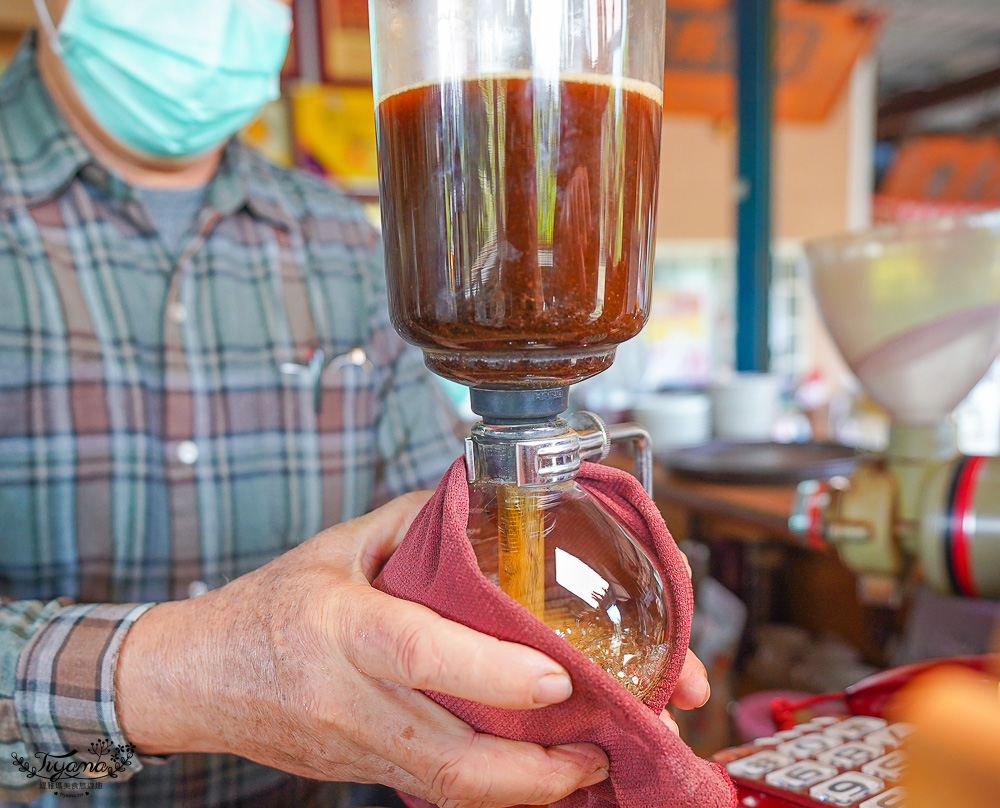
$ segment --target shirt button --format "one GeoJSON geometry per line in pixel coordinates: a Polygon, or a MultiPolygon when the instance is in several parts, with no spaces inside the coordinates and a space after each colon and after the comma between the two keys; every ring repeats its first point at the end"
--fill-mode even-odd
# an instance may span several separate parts
{"type": "Polygon", "coordinates": [[[187,310],[185,305],[179,302],[175,302],[169,305],[169,317],[173,323],[178,324],[184,323],[187,318],[187,310]]]}
{"type": "Polygon", "coordinates": [[[177,448],[177,457],[180,462],[188,465],[192,465],[198,460],[199,454],[199,449],[196,443],[192,441],[182,441],[177,448]]]}

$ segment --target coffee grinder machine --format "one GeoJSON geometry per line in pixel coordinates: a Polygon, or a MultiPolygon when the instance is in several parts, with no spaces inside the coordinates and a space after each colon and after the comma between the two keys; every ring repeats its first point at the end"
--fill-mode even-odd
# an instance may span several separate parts
{"type": "Polygon", "coordinates": [[[666,668],[672,648],[673,614],[660,574],[632,535],[574,481],[583,459],[603,460],[615,439],[634,443],[638,476],[649,491],[651,465],[648,436],[638,425],[605,425],[597,416],[583,412],[564,420],[570,385],[609,368],[618,344],[636,335],[648,318],[660,147],[665,15],[663,0],[394,0],[370,4],[382,221],[391,316],[400,336],[421,348],[431,371],[471,387],[471,407],[482,418],[465,441],[471,515],[468,534],[486,576],[641,698],[652,690],[666,668]]]}
{"type": "Polygon", "coordinates": [[[907,223],[814,242],[806,247],[816,300],[833,339],[865,390],[891,417],[889,446],[882,455],[863,460],[849,478],[802,483],[790,527],[812,545],[832,543],[850,568],[859,573],[859,595],[868,602],[892,605],[901,601],[903,583],[913,567],[938,591],[979,597],[1000,598],[1000,457],[961,457],[951,413],[991,365],[1000,350],[1000,211],[961,218],[907,223]]]}

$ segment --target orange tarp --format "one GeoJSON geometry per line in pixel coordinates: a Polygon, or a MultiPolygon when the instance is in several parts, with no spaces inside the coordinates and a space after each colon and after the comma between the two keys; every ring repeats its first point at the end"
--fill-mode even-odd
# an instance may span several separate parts
{"type": "Polygon", "coordinates": [[[923,137],[909,142],[900,148],[880,188],[880,192],[893,197],[951,202],[1000,202],[1000,141],[993,137],[972,138],[960,135],[937,135],[923,137]]]}
{"type": "MultiPolygon", "coordinates": [[[[778,120],[821,123],[829,114],[845,88],[855,61],[874,44],[879,21],[871,15],[861,15],[847,7],[796,0],[776,0],[775,66],[777,81],[775,113],[778,120]]],[[[735,48],[732,10],[729,0],[667,0],[667,28],[664,91],[664,111],[729,118],[733,114],[735,86],[735,48]]]]}
{"type": "Polygon", "coordinates": [[[1000,207],[1000,140],[994,137],[969,137],[961,135],[931,135],[910,141],[899,149],[874,201],[874,217],[877,222],[903,221],[966,214],[1000,207]]]}

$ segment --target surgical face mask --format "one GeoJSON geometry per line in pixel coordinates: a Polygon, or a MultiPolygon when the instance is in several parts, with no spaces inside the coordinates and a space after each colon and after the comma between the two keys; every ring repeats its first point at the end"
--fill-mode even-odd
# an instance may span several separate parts
{"type": "Polygon", "coordinates": [[[54,27],[44,0],[33,0],[53,51],[59,56],[88,112],[111,136],[139,151],[159,157],[197,156],[222,142],[253,118],[262,106],[279,95],[279,74],[288,46],[291,27],[291,8],[275,0],[70,0],[58,27],[54,27]]]}

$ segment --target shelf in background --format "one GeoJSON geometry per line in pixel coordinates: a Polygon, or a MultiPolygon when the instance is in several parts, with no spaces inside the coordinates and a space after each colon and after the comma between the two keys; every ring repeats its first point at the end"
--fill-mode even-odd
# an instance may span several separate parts
{"type": "Polygon", "coordinates": [[[0,32],[19,35],[35,24],[35,18],[31,0],[4,0],[0,5],[0,32]]]}

